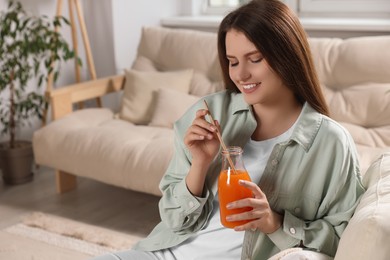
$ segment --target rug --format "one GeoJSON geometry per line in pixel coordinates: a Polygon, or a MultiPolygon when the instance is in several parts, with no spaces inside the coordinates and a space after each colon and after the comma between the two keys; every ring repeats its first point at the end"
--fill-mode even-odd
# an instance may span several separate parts
{"type": "MultiPolygon", "coordinates": [[[[58,249],[62,252],[69,254],[75,253],[79,255],[77,259],[87,259],[93,256],[101,255],[109,252],[125,250],[131,248],[141,237],[122,233],[60,217],[39,212],[35,212],[23,219],[21,223],[15,225],[7,228],[0,234],[1,240],[10,239],[14,241],[8,244],[8,248],[2,248],[6,245],[1,245],[0,252],[0,259],[4,259],[5,253],[11,254],[18,253],[18,249],[26,251],[26,244],[32,243],[37,244],[35,247],[41,246],[47,248],[49,245],[51,251],[58,249]],[[18,243],[23,243],[23,245],[18,245],[18,243]],[[6,238],[8,233],[10,237],[6,238]]],[[[31,257],[19,259],[43,259],[42,256],[35,255],[39,252],[29,252],[31,257]]],[[[74,255],[68,259],[74,259],[74,255]]],[[[66,259],[64,257],[56,259],[66,259]]]]}

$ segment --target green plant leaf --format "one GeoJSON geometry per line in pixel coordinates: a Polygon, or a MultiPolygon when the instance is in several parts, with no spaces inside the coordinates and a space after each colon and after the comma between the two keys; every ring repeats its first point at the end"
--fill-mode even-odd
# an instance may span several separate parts
{"type": "Polygon", "coordinates": [[[25,11],[21,2],[9,1],[7,10],[0,12],[0,109],[1,133],[10,133],[10,140],[15,132],[15,128],[27,123],[34,117],[41,117],[43,109],[47,109],[48,103],[42,91],[30,93],[26,93],[28,83],[32,80],[37,80],[37,89],[47,81],[51,73],[53,73],[53,81],[56,82],[60,75],[60,62],[75,59],[81,66],[81,60],[76,56],[66,40],[62,36],[59,32],[55,32],[55,26],[70,25],[69,21],[62,16],[51,18],[45,15],[37,16],[31,14],[25,11]],[[13,123],[11,119],[16,120],[13,123]]]}

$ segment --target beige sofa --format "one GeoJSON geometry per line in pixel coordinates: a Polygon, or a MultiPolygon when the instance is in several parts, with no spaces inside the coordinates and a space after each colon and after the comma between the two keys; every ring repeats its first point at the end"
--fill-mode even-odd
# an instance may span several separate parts
{"type": "MultiPolygon", "coordinates": [[[[160,196],[158,185],[173,153],[173,135],[172,124],[183,112],[201,96],[223,89],[218,64],[215,34],[196,31],[149,27],[143,29],[137,57],[130,70],[124,74],[65,87],[53,91],[50,96],[54,121],[34,133],[33,142],[36,163],[54,168],[57,172],[57,186],[59,193],[75,188],[77,176],[89,178],[117,186],[160,196]],[[113,111],[107,108],[92,108],[73,111],[73,104],[117,91],[124,93],[119,111],[113,111]]],[[[390,36],[346,39],[311,38],[310,43],[321,82],[334,119],[338,121],[350,131],[357,145],[364,183],[368,189],[341,240],[336,259],[387,259],[390,255],[390,225],[386,221],[390,216],[390,152],[390,130],[390,36]]]]}

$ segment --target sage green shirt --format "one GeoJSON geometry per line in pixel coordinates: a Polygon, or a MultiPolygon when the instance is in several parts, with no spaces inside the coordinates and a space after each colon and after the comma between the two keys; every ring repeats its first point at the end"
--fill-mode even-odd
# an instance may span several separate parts
{"type": "MultiPolygon", "coordinates": [[[[266,195],[272,210],[284,215],[283,226],[271,234],[265,234],[258,231],[245,231],[242,253],[242,259],[266,259],[282,250],[299,245],[334,256],[340,237],[353,213],[360,197],[365,192],[361,182],[356,149],[352,139],[348,132],[335,121],[317,112],[309,105],[305,103],[289,141],[275,145],[268,161],[262,177],[258,185],[266,195]]],[[[159,203],[160,214],[162,220],[155,228],[148,237],[138,243],[134,249],[153,251],[176,246],[190,237],[205,226],[212,211],[212,202],[217,191],[217,179],[221,166],[220,154],[209,168],[202,198],[193,196],[186,187],[185,178],[191,166],[191,155],[183,143],[185,133],[194,120],[196,111],[204,107],[202,100],[187,110],[185,115],[175,123],[175,153],[160,184],[163,195],[159,203]]],[[[255,129],[257,124],[251,108],[243,99],[241,94],[223,91],[205,97],[214,118],[220,122],[223,139],[227,146],[245,146],[255,129]]]]}

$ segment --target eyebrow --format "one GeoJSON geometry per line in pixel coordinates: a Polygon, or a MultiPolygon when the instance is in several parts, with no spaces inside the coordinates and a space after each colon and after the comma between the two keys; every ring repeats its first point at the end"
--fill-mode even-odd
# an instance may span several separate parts
{"type": "MultiPolygon", "coordinates": [[[[246,56],[250,56],[254,54],[259,54],[261,53],[257,50],[255,50],[250,52],[249,52],[244,55],[244,56],[248,57],[246,56]]],[[[226,57],[229,58],[237,58],[235,56],[229,55],[227,53],[226,57]]]]}

